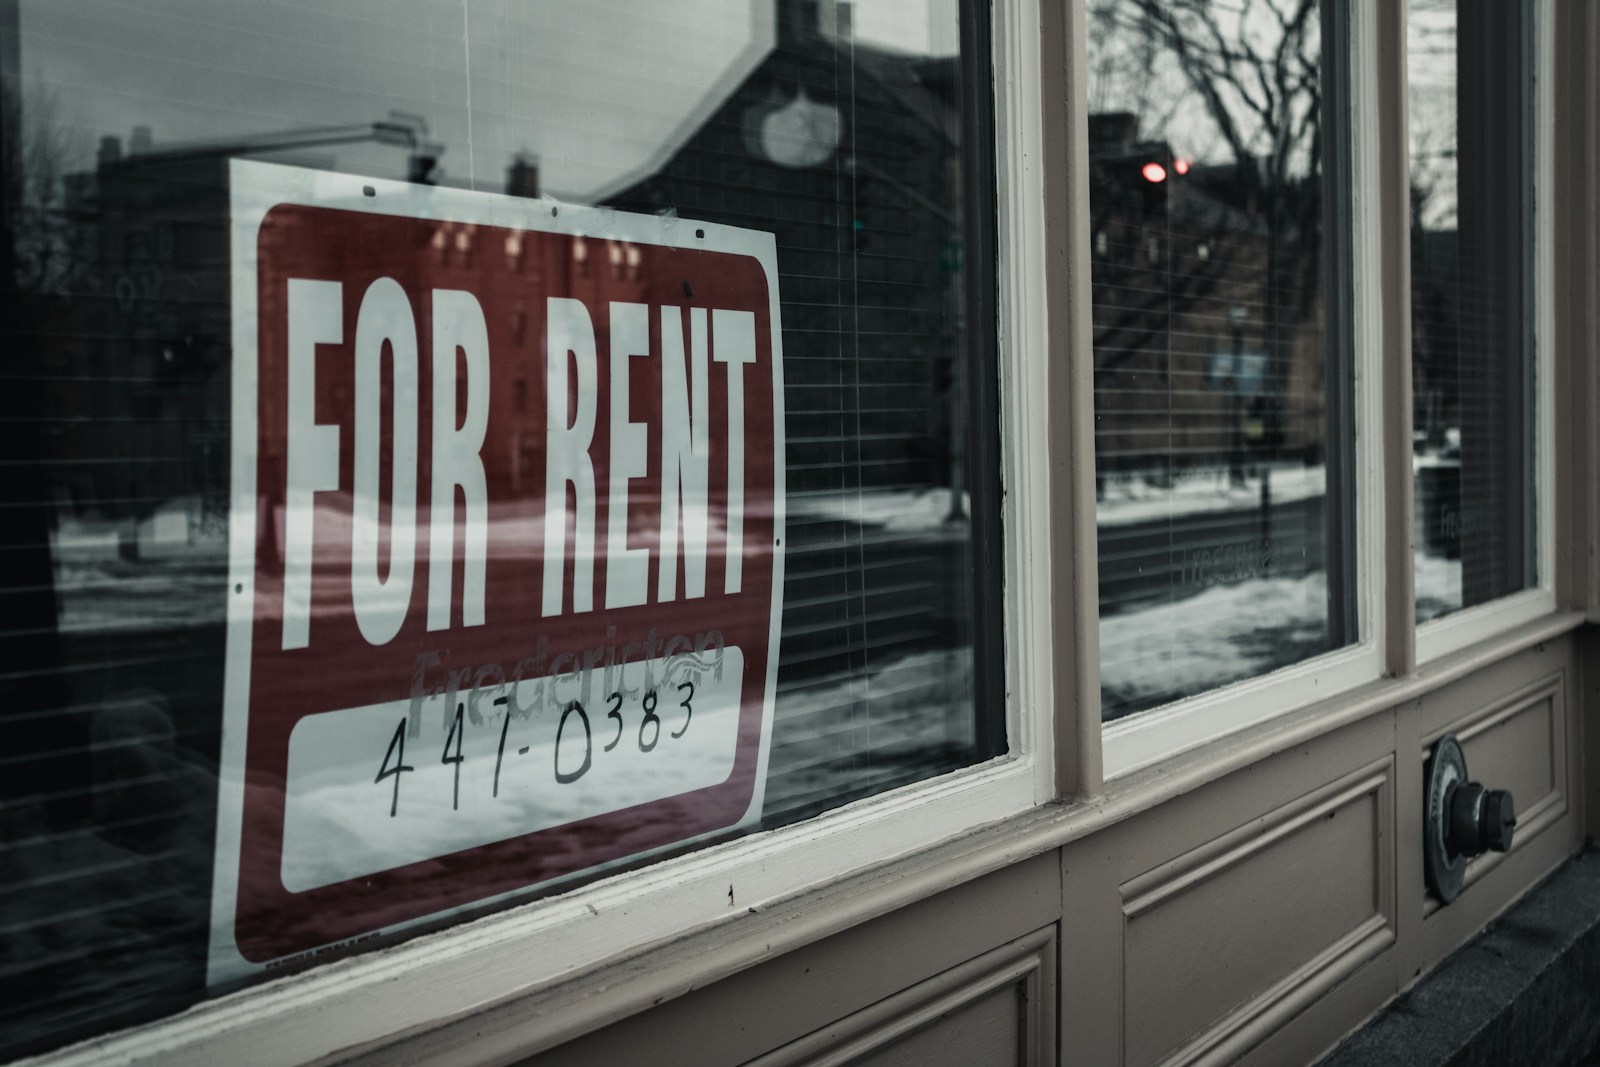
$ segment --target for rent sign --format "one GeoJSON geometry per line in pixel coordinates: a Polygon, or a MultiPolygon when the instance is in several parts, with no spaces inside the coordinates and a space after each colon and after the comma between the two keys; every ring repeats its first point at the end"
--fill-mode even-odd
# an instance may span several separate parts
{"type": "Polygon", "coordinates": [[[771,724],[782,574],[784,439],[775,245],[770,233],[235,161],[232,166],[234,366],[228,656],[211,967],[213,981],[730,831],[759,817],[771,724]]]}

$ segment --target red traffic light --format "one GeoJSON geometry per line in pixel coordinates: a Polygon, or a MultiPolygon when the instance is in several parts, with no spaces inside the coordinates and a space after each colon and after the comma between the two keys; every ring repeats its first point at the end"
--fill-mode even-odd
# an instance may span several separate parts
{"type": "Polygon", "coordinates": [[[1191,164],[1187,159],[1180,158],[1174,161],[1174,171],[1180,176],[1186,175],[1189,172],[1191,164]]]}
{"type": "Polygon", "coordinates": [[[1167,169],[1158,162],[1152,161],[1144,164],[1141,169],[1141,173],[1145,180],[1152,183],[1159,183],[1165,181],[1167,177],[1167,169]]]}

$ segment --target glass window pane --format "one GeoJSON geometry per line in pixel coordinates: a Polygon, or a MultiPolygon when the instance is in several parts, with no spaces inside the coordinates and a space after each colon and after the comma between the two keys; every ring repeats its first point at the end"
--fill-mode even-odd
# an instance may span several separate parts
{"type": "Polygon", "coordinates": [[[1341,300],[1328,221],[1334,210],[1326,23],[1335,17],[1314,0],[1239,5],[1203,0],[1159,4],[1132,0],[1093,0],[1088,17],[1094,342],[1103,712],[1108,721],[1341,648],[1355,637],[1350,591],[1349,374],[1334,322],[1341,300]]]}
{"type": "Polygon", "coordinates": [[[956,3],[677,0],[656,4],[329,0],[16,0],[0,5],[4,190],[4,504],[0,901],[0,1060],[161,1014],[243,980],[366,947],[729,836],[782,824],[1005,753],[995,604],[998,513],[987,29],[961,23],[956,3]],[[234,909],[213,929],[213,876],[234,909]],[[722,749],[685,747],[721,728],[722,749]]]}
{"type": "Polygon", "coordinates": [[[1535,563],[1532,412],[1533,354],[1528,276],[1532,203],[1529,47],[1533,4],[1483,1],[1411,0],[1408,10],[1411,181],[1412,367],[1414,396],[1417,619],[1421,622],[1530,587],[1536,582],[1535,563]]]}

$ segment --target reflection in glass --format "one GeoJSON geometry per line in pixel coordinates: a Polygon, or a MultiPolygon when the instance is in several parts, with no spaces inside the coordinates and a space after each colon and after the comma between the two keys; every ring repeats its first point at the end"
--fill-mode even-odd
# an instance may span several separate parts
{"type": "Polygon", "coordinates": [[[1524,3],[1412,0],[1407,7],[1411,200],[1412,362],[1414,406],[1415,582],[1417,620],[1421,622],[1527,588],[1534,583],[1531,319],[1526,278],[1531,202],[1528,138],[1529,80],[1524,58],[1533,5],[1524,3]]]}
{"type": "MultiPolygon", "coordinates": [[[[0,1010],[0,1058],[37,1050],[174,1009],[203,995],[212,879],[227,583],[231,370],[227,162],[242,158],[761,229],[776,234],[784,330],[788,513],[781,664],[764,825],[778,825],[1004,752],[998,703],[979,715],[989,668],[974,627],[976,541],[992,486],[973,480],[973,383],[992,370],[968,339],[990,266],[969,236],[986,193],[972,181],[973,102],[954,2],[913,5],[797,0],[544,5],[416,0],[378,18],[365,0],[303,5],[174,0],[157,5],[27,0],[0,6],[3,80],[5,372],[6,552],[0,817],[0,978],[14,994],[0,1010]]],[[[595,238],[572,242],[573,269],[626,276],[641,269],[637,251],[595,238]]],[[[522,241],[481,249],[467,233],[441,233],[422,254],[465,265],[475,256],[527,257],[522,241]]],[[[512,419],[536,405],[526,383],[509,381],[494,410],[512,419]]],[[[538,456],[497,456],[513,470],[538,456]]]]}
{"type": "Polygon", "coordinates": [[[1277,0],[1240,6],[1209,0],[1094,0],[1088,12],[1094,344],[1103,714],[1107,721],[1302,660],[1354,639],[1348,599],[1349,570],[1337,562],[1349,520],[1349,494],[1337,490],[1349,431],[1335,402],[1345,376],[1326,323],[1332,301],[1325,232],[1328,135],[1323,75],[1324,10],[1315,0],[1277,0]]]}

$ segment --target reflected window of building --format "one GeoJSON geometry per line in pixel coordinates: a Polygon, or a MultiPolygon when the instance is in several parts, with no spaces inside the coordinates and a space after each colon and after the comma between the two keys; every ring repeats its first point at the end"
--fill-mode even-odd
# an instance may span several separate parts
{"type": "MultiPolygon", "coordinates": [[[[392,11],[346,0],[308,5],[178,0],[157,4],[19,0],[0,4],[5,229],[0,238],[7,365],[0,423],[8,481],[0,594],[5,599],[0,760],[0,971],[11,994],[0,1008],[0,1058],[9,1058],[173,1011],[206,995],[230,608],[229,540],[236,314],[232,282],[247,251],[230,244],[229,165],[238,159],[517,199],[515,211],[551,215],[568,205],[634,217],[689,242],[696,221],[773,235],[782,326],[786,518],[774,708],[759,817],[736,832],[775,827],[1005,754],[998,612],[998,413],[995,399],[992,145],[987,28],[959,19],[955,0],[910,5],[866,0],[681,0],[652,4],[416,0],[392,11]]],[[[499,303],[487,333],[530,361],[547,335],[542,286],[555,270],[577,287],[620,294],[653,286],[654,249],[595,232],[570,235],[557,265],[540,235],[449,221],[406,246],[398,272],[457,279],[513,277],[527,299],[499,303]]],[[[500,366],[483,466],[491,493],[544,493],[546,382],[540,363],[500,366]]],[[[380,799],[421,761],[461,756],[460,736],[441,733],[431,749],[375,751],[361,787],[380,799]]],[[[325,372],[316,419],[355,402],[335,371],[325,372]]],[[[264,494],[258,534],[276,544],[290,508],[264,494]]],[[[348,481],[319,497],[351,528],[348,481]]],[[[312,633],[348,606],[311,601],[312,633]]],[[[496,907],[551,890],[547,885],[498,897],[496,907]]],[[[381,485],[392,493],[394,453],[383,453],[381,485]]],[[[329,368],[349,347],[320,346],[329,368]]],[[[485,700],[478,732],[498,728],[485,700]]]]}
{"type": "Polygon", "coordinates": [[[1109,721],[1302,661],[1355,640],[1348,551],[1353,528],[1349,471],[1348,367],[1330,323],[1339,289],[1328,231],[1334,208],[1327,41],[1338,16],[1316,0],[1279,0],[1242,6],[1210,1],[1090,0],[1087,17],[1091,215],[1098,248],[1093,264],[1094,386],[1103,716],[1109,721]]]}
{"type": "Polygon", "coordinates": [[[1530,287],[1532,188],[1530,45],[1533,3],[1438,0],[1410,0],[1407,19],[1411,222],[1412,369],[1414,406],[1415,568],[1416,615],[1419,623],[1528,588],[1536,583],[1533,466],[1533,343],[1530,287]]]}

